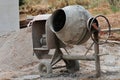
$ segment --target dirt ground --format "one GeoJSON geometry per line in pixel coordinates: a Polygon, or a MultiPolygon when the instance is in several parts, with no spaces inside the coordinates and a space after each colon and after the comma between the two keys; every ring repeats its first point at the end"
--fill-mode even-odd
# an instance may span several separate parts
{"type": "MultiPolygon", "coordinates": [[[[67,73],[62,71],[66,69],[64,68],[56,70],[53,70],[53,74],[46,76],[44,76],[40,77],[38,70],[38,66],[40,61],[34,56],[33,57],[32,44],[31,29],[29,28],[24,28],[26,29],[21,29],[21,30],[17,32],[13,32],[3,35],[0,36],[0,80],[120,80],[120,39],[120,31],[119,31],[116,33],[112,33],[113,39],[111,40],[106,44],[100,45],[100,54],[108,54],[101,57],[101,77],[99,78],[94,78],[95,72],[95,64],[94,62],[86,61],[79,61],[80,65],[80,71],[77,72],[73,74],[74,73],[67,73]],[[117,41],[114,40],[118,39],[117,40],[117,41]]],[[[91,43],[91,40],[89,40],[89,41],[82,45],[74,46],[75,47],[71,49],[67,49],[70,53],[72,55],[84,55],[85,51],[87,50],[91,43]]],[[[119,13],[117,13],[115,14],[106,16],[109,18],[111,25],[115,26],[113,27],[118,27],[120,28],[119,24],[120,24],[120,17],[119,13]]],[[[89,52],[89,54],[93,54],[94,53],[94,49],[92,47],[89,52]]],[[[63,64],[62,60],[57,66],[62,65],[64,65],[63,64]]]]}

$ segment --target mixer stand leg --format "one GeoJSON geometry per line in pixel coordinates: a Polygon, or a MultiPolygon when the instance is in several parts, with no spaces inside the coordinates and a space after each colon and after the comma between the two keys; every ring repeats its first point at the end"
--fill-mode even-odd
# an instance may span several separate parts
{"type": "Polygon", "coordinates": [[[51,65],[53,66],[62,59],[62,54],[63,56],[62,50],[61,52],[60,48],[57,48],[55,51],[55,52],[52,58],[51,65]]]}
{"type": "MultiPolygon", "coordinates": [[[[100,77],[101,75],[100,62],[99,49],[99,44],[95,43],[94,45],[95,53],[95,60],[96,72],[96,77],[100,77]]],[[[99,41],[98,36],[98,32],[95,32],[94,35],[94,39],[98,42],[99,41]]]]}

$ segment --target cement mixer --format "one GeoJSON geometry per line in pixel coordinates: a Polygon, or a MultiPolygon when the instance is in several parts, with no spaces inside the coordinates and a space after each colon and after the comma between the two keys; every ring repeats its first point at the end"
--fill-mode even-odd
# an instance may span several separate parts
{"type": "MultiPolygon", "coordinates": [[[[40,73],[44,74],[48,75],[46,74],[52,73],[53,69],[62,68],[62,67],[66,67],[67,71],[70,72],[74,72],[79,71],[80,66],[78,60],[83,60],[94,61],[96,62],[95,67],[96,65],[96,77],[99,77],[100,75],[100,67],[99,44],[100,44],[98,35],[101,31],[97,18],[100,17],[104,18],[108,24],[108,36],[109,38],[111,28],[108,20],[105,16],[101,15],[94,17],[83,7],[79,5],[70,5],[72,6],[67,6],[63,8],[57,10],[52,13],[54,14],[40,15],[36,16],[31,22],[32,29],[33,47],[34,55],[35,53],[38,58],[38,59],[42,59],[39,65],[39,69],[40,73]],[[89,47],[91,48],[94,44],[94,55],[87,55],[88,50],[85,55],[64,55],[61,49],[62,47],[67,53],[66,47],[72,45],[81,45],[81,44],[86,42],[90,37],[93,41],[93,44],[89,47]],[[65,66],[52,67],[56,64],[63,59],[65,66]],[[49,51],[52,49],[55,49],[54,54],[55,55],[49,55],[49,51]]],[[[108,38],[107,37],[104,43],[106,42],[108,38]]]]}

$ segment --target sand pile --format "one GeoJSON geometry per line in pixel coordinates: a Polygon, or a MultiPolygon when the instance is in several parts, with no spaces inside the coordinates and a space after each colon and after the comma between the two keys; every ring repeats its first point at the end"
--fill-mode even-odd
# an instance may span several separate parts
{"type": "MultiPolygon", "coordinates": [[[[17,32],[12,32],[6,35],[0,36],[0,80],[4,80],[8,79],[13,80],[26,80],[21,77],[23,77],[30,76],[30,80],[32,80],[31,78],[31,74],[36,76],[34,77],[38,78],[39,76],[38,71],[37,69],[39,60],[34,56],[33,55],[32,46],[32,42],[31,33],[30,29],[26,28],[27,29],[23,29],[17,32]]],[[[120,73],[120,53],[120,44],[118,40],[118,43],[114,42],[110,42],[106,44],[100,45],[100,54],[107,54],[109,55],[102,56],[101,59],[101,71],[105,74],[106,74],[105,76],[102,76],[104,80],[107,78],[105,77],[107,76],[112,78],[109,79],[120,79],[120,77],[118,76],[120,73]],[[113,75],[113,73],[116,73],[116,75],[113,75]],[[108,76],[107,74],[109,74],[108,76]]],[[[80,78],[81,77],[81,73],[84,74],[91,72],[95,70],[95,64],[94,62],[86,61],[80,61],[80,71],[78,71],[78,77],[76,78],[80,78]]],[[[68,52],[72,55],[78,55],[83,54],[83,56],[85,52],[89,47],[91,43],[91,40],[82,45],[75,45],[74,48],[70,49],[68,49],[68,52]]],[[[51,80],[59,79],[63,78],[62,79],[68,80],[68,78],[63,76],[61,77],[55,78],[51,78],[51,80]]],[[[92,47],[89,52],[88,54],[93,54],[94,52],[94,48],[92,47]]],[[[58,74],[60,72],[55,71],[54,73],[58,74]]],[[[43,78],[43,80],[48,80],[44,78],[43,78]]],[[[74,80],[72,77],[70,80],[74,80]]],[[[61,64],[56,64],[59,65],[63,65],[61,64]]],[[[109,78],[107,79],[108,80],[109,78]]]]}
{"type": "Polygon", "coordinates": [[[31,31],[30,31],[27,29],[23,29],[17,32],[12,32],[6,35],[0,36],[0,68],[1,72],[3,70],[7,71],[5,70],[18,70],[25,66],[26,65],[34,63],[32,62],[36,62],[38,61],[36,57],[34,55],[33,57],[32,44],[31,31]]]}

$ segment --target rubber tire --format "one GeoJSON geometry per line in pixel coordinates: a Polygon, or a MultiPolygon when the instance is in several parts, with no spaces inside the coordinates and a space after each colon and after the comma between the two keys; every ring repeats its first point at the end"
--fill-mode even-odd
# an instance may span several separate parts
{"type": "Polygon", "coordinates": [[[66,65],[66,67],[69,73],[70,72],[71,73],[79,71],[80,67],[79,62],[78,60],[64,60],[64,61],[66,65]]]}
{"type": "Polygon", "coordinates": [[[48,74],[52,73],[52,65],[49,63],[51,62],[50,59],[43,59],[45,60],[41,60],[39,66],[38,65],[38,69],[40,73],[41,74],[48,74]]]}

